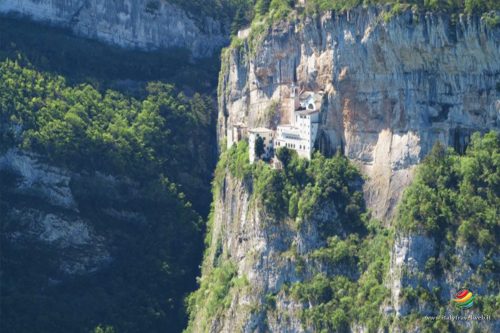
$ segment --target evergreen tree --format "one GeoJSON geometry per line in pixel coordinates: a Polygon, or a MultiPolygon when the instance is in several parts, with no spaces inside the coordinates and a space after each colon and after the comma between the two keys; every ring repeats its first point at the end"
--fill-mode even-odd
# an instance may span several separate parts
{"type": "Polygon", "coordinates": [[[265,153],[265,150],[264,141],[262,137],[258,136],[255,143],[255,155],[258,159],[259,158],[265,153]]]}

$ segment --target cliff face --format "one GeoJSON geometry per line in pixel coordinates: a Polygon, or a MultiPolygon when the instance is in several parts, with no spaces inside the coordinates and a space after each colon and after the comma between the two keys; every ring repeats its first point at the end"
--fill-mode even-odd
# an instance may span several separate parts
{"type": "Polygon", "coordinates": [[[294,23],[284,23],[269,30],[263,36],[254,38],[253,47],[244,41],[242,47],[228,50],[224,55],[219,93],[219,138],[223,137],[233,124],[244,121],[250,128],[261,125],[272,126],[267,115],[270,106],[277,101],[282,101],[279,114],[282,119],[288,110],[289,85],[293,82],[308,89],[326,90],[318,146],[327,154],[341,148],[345,155],[357,163],[370,179],[364,192],[368,205],[379,218],[390,217],[403,189],[410,183],[414,166],[420,162],[436,141],[462,149],[472,131],[483,131],[500,126],[500,101],[495,86],[500,80],[500,31],[490,29],[477,19],[462,17],[454,25],[448,17],[432,15],[415,15],[408,11],[384,23],[379,9],[356,9],[344,14],[328,14],[315,18],[307,18],[294,23]]]}
{"type": "MultiPolygon", "coordinates": [[[[311,255],[326,246],[327,240],[320,230],[320,226],[326,222],[335,225],[337,235],[346,235],[339,216],[337,202],[322,202],[319,207],[310,217],[303,221],[287,217],[278,218],[268,209],[254,190],[255,181],[239,179],[228,173],[224,178],[220,192],[216,192],[208,247],[205,254],[202,279],[209,280],[214,268],[229,262],[234,266],[234,279],[240,279],[240,283],[228,282],[225,308],[211,315],[205,315],[210,305],[206,303],[198,309],[188,329],[190,332],[312,332],[315,328],[301,320],[301,314],[308,306],[294,297],[287,288],[293,284],[310,280],[316,275],[333,276],[344,274],[355,278],[359,275],[354,265],[344,264],[333,267],[311,255]]],[[[207,294],[218,288],[211,284],[207,294]]]]}
{"type": "MultiPolygon", "coordinates": [[[[448,17],[429,14],[419,15],[406,12],[385,23],[379,10],[371,8],[283,23],[258,36],[241,41],[224,53],[219,85],[219,114],[218,135],[221,142],[237,123],[244,122],[250,127],[274,126],[287,116],[291,82],[308,89],[325,91],[318,147],[325,154],[332,154],[339,149],[367,175],[363,190],[367,205],[386,226],[390,225],[403,190],[412,180],[414,168],[438,141],[463,151],[473,131],[499,130],[500,124],[500,98],[497,86],[500,81],[500,30],[487,28],[480,20],[462,17],[453,25],[448,17]]],[[[213,218],[201,282],[210,280],[211,271],[222,262],[229,261],[235,265],[233,275],[247,282],[242,284],[230,283],[223,309],[205,312],[207,307],[195,307],[189,330],[196,332],[318,332],[314,316],[305,318],[303,314],[314,313],[315,301],[303,301],[288,286],[313,280],[319,274],[334,280],[332,295],[347,293],[338,275],[346,276],[360,286],[368,280],[355,264],[335,264],[313,260],[315,251],[330,246],[317,229],[322,220],[338,225],[338,235],[345,235],[341,227],[351,222],[339,220],[337,203],[325,200],[316,206],[314,216],[296,226],[297,221],[273,218],[258,199],[253,200],[255,183],[247,183],[227,174],[220,193],[215,193],[213,218]]],[[[353,320],[340,331],[365,332],[372,331],[419,332],[422,327],[406,317],[411,309],[422,315],[437,315],[431,297],[451,312],[455,311],[449,301],[455,291],[466,281],[476,281],[477,292],[490,295],[496,291],[485,284],[497,275],[482,275],[475,269],[485,266],[485,255],[480,248],[457,246],[451,252],[463,265],[446,269],[442,276],[424,272],[431,257],[448,257],[434,238],[417,233],[405,234],[398,231],[390,236],[390,259],[376,275],[384,282],[362,305],[369,304],[376,292],[386,296],[375,306],[384,319],[378,318],[374,327],[361,320],[353,320]],[[419,287],[433,291],[435,295],[423,300],[411,300],[404,290],[419,287]]],[[[472,329],[472,322],[457,322],[433,327],[438,331],[472,329]]],[[[499,320],[478,323],[477,330],[494,333],[498,328],[499,320]]],[[[369,250],[381,257],[386,255],[378,250],[369,250]]],[[[344,303],[341,299],[337,305],[341,309],[344,303]]],[[[338,297],[328,294],[327,299],[338,297]]]]}
{"type": "MultiPolygon", "coordinates": [[[[459,243],[450,246],[437,236],[402,232],[397,229],[394,233],[382,227],[373,234],[369,230],[379,221],[372,221],[373,225],[353,228],[354,221],[340,214],[346,207],[336,200],[322,198],[315,204],[313,214],[305,219],[275,216],[266,205],[263,195],[257,191],[259,180],[237,178],[227,169],[218,169],[226,172],[219,186],[215,186],[213,211],[201,279],[201,288],[197,292],[195,306],[190,304],[192,318],[187,332],[363,332],[421,332],[426,328],[436,332],[496,332],[500,327],[500,320],[493,317],[480,321],[466,320],[425,320],[423,316],[456,315],[487,316],[482,311],[497,295],[498,272],[491,268],[498,263],[498,255],[476,245],[459,243]],[[456,291],[463,286],[472,286],[477,299],[475,307],[465,312],[458,312],[451,300],[456,291]],[[321,230],[323,225],[329,225],[334,232],[328,236],[321,230]],[[455,261],[460,264],[445,265],[446,261],[455,261]],[[221,267],[231,267],[230,271],[221,271],[221,267]]],[[[349,194],[361,190],[359,184],[349,188],[349,194]]],[[[276,191],[272,186],[265,186],[265,192],[276,191]]]]}
{"type": "Polygon", "coordinates": [[[209,17],[204,17],[197,19],[180,8],[165,1],[147,0],[94,1],[78,0],[65,1],[61,0],[28,0],[14,1],[2,0],[0,4],[0,13],[18,14],[29,17],[34,20],[70,28],[77,34],[86,37],[92,38],[123,47],[150,50],[169,48],[186,48],[192,52],[193,57],[198,58],[211,56],[227,43],[228,37],[223,24],[209,17]]]}
{"type": "MultiPolygon", "coordinates": [[[[279,292],[284,283],[298,281],[298,275],[296,271],[296,263],[289,257],[283,256],[283,252],[290,249],[294,238],[312,240],[303,245],[319,244],[317,230],[308,230],[304,233],[296,233],[291,226],[283,221],[274,221],[260,204],[252,203],[252,194],[249,190],[248,185],[228,175],[224,180],[226,185],[219,199],[215,202],[214,219],[211,242],[208,252],[208,262],[212,264],[217,262],[216,256],[220,255],[236,263],[238,274],[248,280],[248,287],[230,289],[231,297],[231,304],[222,314],[205,323],[205,318],[200,318],[193,327],[192,332],[200,332],[204,331],[215,332],[264,332],[268,328],[266,324],[267,314],[265,310],[265,295],[279,292]],[[222,249],[222,253],[217,253],[218,248],[222,249]]],[[[286,325],[282,323],[279,327],[274,327],[275,331],[286,332],[300,329],[300,321],[296,320],[286,325]]]]}

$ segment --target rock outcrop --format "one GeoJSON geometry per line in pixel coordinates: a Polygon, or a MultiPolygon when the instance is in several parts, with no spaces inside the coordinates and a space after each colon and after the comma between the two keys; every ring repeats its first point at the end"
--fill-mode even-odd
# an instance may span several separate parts
{"type": "Polygon", "coordinates": [[[47,22],[54,25],[70,28],[76,34],[126,48],[136,48],[146,50],[152,50],[170,48],[184,48],[190,50],[194,58],[208,57],[217,53],[228,41],[229,37],[224,24],[210,17],[197,17],[172,4],[165,1],[153,0],[121,0],[117,1],[75,0],[68,1],[58,0],[1,0],[0,5],[0,13],[15,14],[27,16],[36,21],[47,22]]]}
{"type": "MultiPolygon", "coordinates": [[[[463,317],[450,324],[467,331],[496,332],[500,329],[500,319],[483,315],[477,304],[479,302],[487,303],[486,299],[495,297],[492,293],[495,288],[493,281],[498,281],[498,273],[488,268],[493,262],[499,263],[498,254],[491,258],[487,258],[485,249],[472,244],[458,244],[454,247],[443,246],[444,241],[439,241],[435,237],[416,234],[398,234],[395,240],[391,255],[390,278],[391,302],[396,318],[393,331],[402,332],[398,321],[413,313],[417,313],[421,316],[435,317],[439,314],[443,316],[455,312],[454,315],[463,317]],[[451,301],[455,293],[461,288],[470,284],[477,299],[475,308],[465,312],[458,312],[451,301]],[[439,313],[439,303],[443,303],[443,300],[449,300],[446,313],[439,313]],[[468,316],[475,316],[483,319],[478,321],[463,319],[468,316]],[[449,263],[447,268],[440,267],[439,263],[449,263]],[[452,260],[458,260],[457,264],[452,260]]],[[[418,327],[410,331],[417,331],[418,327]]]]}
{"type": "Polygon", "coordinates": [[[2,213],[3,232],[1,241],[15,248],[28,249],[33,246],[51,250],[47,260],[57,262],[58,270],[53,273],[58,276],[85,275],[105,267],[113,260],[113,250],[117,253],[116,238],[121,228],[144,226],[148,221],[143,211],[127,208],[127,201],[141,199],[141,194],[137,185],[125,179],[118,179],[98,173],[93,174],[77,173],[43,162],[41,156],[16,149],[11,149],[0,156],[0,178],[2,198],[8,205],[2,213]],[[98,230],[103,220],[122,223],[114,232],[98,230]]]}
{"type": "Polygon", "coordinates": [[[483,131],[500,128],[500,100],[497,88],[500,81],[500,30],[491,28],[478,18],[462,16],[455,23],[449,16],[433,14],[419,14],[407,11],[385,22],[380,9],[372,8],[366,9],[359,8],[342,14],[328,13],[314,18],[310,17],[280,24],[266,30],[262,36],[251,36],[224,54],[219,92],[219,139],[223,138],[232,125],[241,122],[251,127],[273,125],[266,116],[272,104],[281,101],[280,116],[284,119],[289,103],[290,83],[309,89],[326,91],[318,144],[325,153],[332,153],[338,149],[358,164],[369,179],[365,191],[366,202],[379,218],[390,218],[403,190],[411,182],[413,170],[437,140],[462,151],[472,131],[483,131]]]}
{"type": "Polygon", "coordinates": [[[332,275],[340,272],[343,268],[338,267],[334,269],[308,257],[316,250],[325,246],[326,240],[320,233],[318,226],[323,222],[338,223],[338,231],[342,233],[335,202],[331,202],[314,213],[308,220],[299,224],[296,220],[288,218],[277,218],[269,212],[253,191],[252,181],[238,179],[227,173],[220,193],[214,193],[215,198],[210,242],[205,254],[204,273],[208,273],[222,262],[230,262],[236,267],[237,277],[247,282],[242,286],[235,286],[228,291],[230,303],[224,311],[209,319],[202,315],[203,310],[199,311],[189,327],[188,332],[282,332],[297,332],[312,331],[310,327],[305,327],[299,317],[305,306],[283,291],[286,285],[311,279],[316,274],[332,275]]]}
{"type": "Polygon", "coordinates": [[[7,242],[18,248],[30,247],[30,244],[53,249],[57,253],[52,259],[56,261],[61,275],[87,274],[105,266],[113,259],[107,247],[110,246],[103,235],[98,234],[90,221],[81,215],[70,184],[75,176],[65,170],[40,162],[35,155],[26,154],[12,148],[0,157],[0,174],[2,178],[2,195],[10,204],[6,211],[2,211],[3,229],[2,242],[7,242]]]}

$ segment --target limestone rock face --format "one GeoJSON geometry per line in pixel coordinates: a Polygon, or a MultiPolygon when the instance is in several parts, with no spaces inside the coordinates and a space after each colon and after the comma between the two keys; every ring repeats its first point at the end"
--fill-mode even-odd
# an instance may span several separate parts
{"type": "Polygon", "coordinates": [[[318,273],[333,274],[327,266],[308,258],[299,263],[298,256],[304,256],[325,245],[326,241],[320,234],[318,226],[323,220],[334,221],[338,215],[333,202],[319,210],[308,220],[298,226],[295,221],[287,219],[277,219],[265,209],[259,201],[253,199],[252,184],[238,179],[228,174],[224,180],[224,187],[215,196],[210,243],[206,251],[204,265],[212,266],[221,261],[230,261],[235,264],[238,277],[243,278],[248,282],[244,287],[230,289],[231,303],[227,309],[207,321],[199,316],[194,318],[189,332],[211,332],[216,333],[228,332],[311,332],[310,328],[304,328],[299,316],[304,306],[281,291],[285,285],[309,279],[318,273]],[[270,310],[266,295],[276,294],[274,309],[270,310]]]}
{"type": "MultiPolygon", "coordinates": [[[[400,318],[409,315],[412,310],[417,310],[421,315],[434,316],[439,311],[429,299],[412,299],[405,295],[405,289],[417,290],[421,288],[433,291],[435,297],[442,300],[449,300],[446,313],[453,313],[454,307],[451,301],[458,290],[467,285],[467,281],[475,281],[470,287],[474,294],[480,298],[491,294],[490,282],[498,280],[498,274],[493,271],[485,272],[483,268],[487,261],[485,250],[471,244],[465,245],[458,244],[453,248],[447,248],[434,237],[415,234],[399,234],[395,240],[391,255],[390,278],[391,302],[396,318],[400,318]],[[442,274],[437,273],[433,266],[436,257],[439,262],[451,261],[453,257],[459,260],[459,264],[451,265],[449,269],[444,269],[442,274]]],[[[458,324],[467,330],[472,330],[474,326],[482,332],[497,332],[500,328],[500,321],[495,317],[490,320],[475,323],[463,320],[458,324]]],[[[475,308],[464,314],[480,316],[482,311],[475,308]]],[[[393,327],[395,332],[403,332],[398,326],[393,327]]],[[[498,255],[492,259],[498,263],[498,255]]],[[[414,328],[411,332],[418,332],[418,328],[414,328]]]]}
{"type": "Polygon", "coordinates": [[[269,28],[262,36],[254,38],[259,43],[244,43],[240,48],[228,50],[224,55],[219,93],[219,138],[223,139],[231,125],[242,122],[250,126],[274,126],[267,114],[274,103],[279,102],[281,119],[285,119],[289,106],[290,86],[292,82],[307,89],[326,91],[317,145],[326,153],[332,153],[338,149],[358,164],[369,179],[365,189],[365,196],[369,206],[379,218],[390,218],[404,188],[412,180],[412,171],[437,141],[462,151],[472,131],[483,131],[500,128],[500,97],[496,87],[500,79],[500,30],[487,27],[480,19],[461,16],[455,24],[447,16],[406,12],[385,23],[378,8],[358,9],[341,14],[328,13],[316,18],[307,18],[269,28]]]}
{"type": "Polygon", "coordinates": [[[17,191],[23,193],[29,193],[44,197],[49,203],[67,209],[76,210],[76,203],[69,187],[70,178],[69,173],[63,170],[39,163],[33,155],[23,154],[16,150],[11,148],[7,153],[0,157],[0,169],[8,170],[14,174],[19,176],[20,180],[17,184],[17,191]]]}
{"type": "MultiPolygon", "coordinates": [[[[401,300],[402,289],[406,287],[417,287],[416,281],[412,281],[402,277],[409,274],[403,274],[403,270],[414,276],[424,271],[427,260],[434,255],[436,248],[436,244],[433,239],[419,235],[415,235],[410,237],[398,237],[395,242],[392,253],[391,270],[391,288],[392,304],[397,315],[405,315],[409,313],[409,305],[401,300]]],[[[437,280],[434,285],[437,286],[437,280]]]]}
{"type": "Polygon", "coordinates": [[[150,50],[169,48],[185,48],[190,50],[195,58],[211,56],[227,43],[228,37],[224,24],[209,17],[195,18],[180,8],[165,1],[153,0],[51,0],[0,0],[0,13],[9,13],[18,14],[29,17],[36,21],[46,22],[56,25],[71,28],[76,34],[123,47],[150,50]]]}

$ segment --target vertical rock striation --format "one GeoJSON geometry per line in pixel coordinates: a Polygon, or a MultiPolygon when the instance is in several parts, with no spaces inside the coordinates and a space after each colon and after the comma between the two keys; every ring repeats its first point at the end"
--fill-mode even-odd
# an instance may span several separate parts
{"type": "Polygon", "coordinates": [[[117,1],[77,0],[66,1],[60,0],[0,0],[0,13],[18,14],[30,17],[34,20],[53,24],[59,26],[71,28],[76,34],[123,47],[150,50],[169,48],[184,48],[190,50],[194,58],[208,57],[217,53],[228,41],[228,34],[223,23],[209,17],[196,18],[182,9],[165,1],[155,0],[121,0],[117,1]]]}
{"type": "MultiPolygon", "coordinates": [[[[319,227],[323,223],[334,223],[339,234],[345,234],[334,202],[325,203],[308,218],[302,222],[286,217],[277,218],[265,205],[254,191],[255,182],[248,179],[241,180],[228,173],[223,180],[222,187],[214,192],[214,208],[203,269],[204,276],[200,279],[208,279],[214,268],[219,267],[228,262],[235,266],[235,278],[241,279],[245,283],[237,284],[231,281],[226,295],[228,302],[223,310],[208,315],[210,304],[203,304],[203,308],[196,309],[187,332],[294,332],[312,332],[312,328],[303,325],[299,314],[306,307],[283,290],[292,284],[309,280],[317,274],[331,275],[342,274],[349,274],[349,267],[331,267],[311,257],[312,252],[326,246],[326,240],[319,227]]],[[[208,292],[213,292],[219,286],[210,285],[208,292]]]]}

